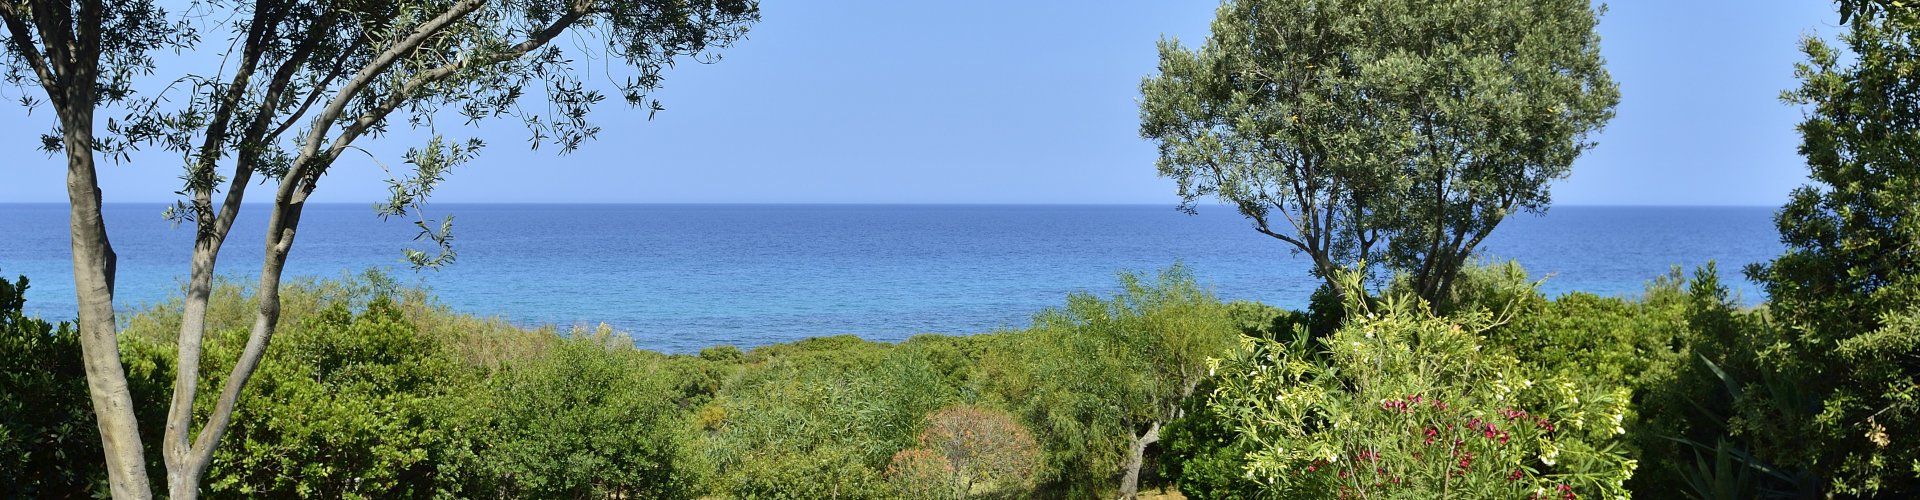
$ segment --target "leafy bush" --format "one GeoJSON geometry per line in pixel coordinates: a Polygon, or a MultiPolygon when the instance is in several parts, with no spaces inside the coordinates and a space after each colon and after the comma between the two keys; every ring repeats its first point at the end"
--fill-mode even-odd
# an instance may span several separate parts
{"type": "Polygon", "coordinates": [[[927,414],[960,398],[965,390],[953,384],[966,378],[945,371],[972,363],[954,363],[955,351],[937,343],[921,341],[892,345],[844,337],[816,339],[756,349],[746,355],[749,364],[725,384],[712,402],[698,410],[700,430],[692,459],[714,474],[710,488],[716,494],[751,498],[878,497],[891,495],[882,473],[895,453],[914,444],[915,434],[927,414]]]}
{"type": "MultiPolygon", "coordinates": [[[[1246,473],[1247,457],[1252,448],[1208,402],[1206,397],[1194,397],[1185,403],[1182,417],[1168,424],[1163,432],[1164,439],[1159,472],[1186,497],[1197,500],[1254,498],[1259,496],[1261,484],[1248,478],[1246,473]]],[[[1214,388],[1210,382],[1196,394],[1211,394],[1214,388]]]]}
{"type": "Polygon", "coordinates": [[[888,468],[889,475],[901,486],[901,491],[916,497],[931,498],[941,497],[960,498],[970,496],[977,490],[1003,495],[1018,495],[1030,489],[1037,474],[1039,449],[1031,434],[1005,412],[975,406],[961,405],[944,408],[928,416],[926,428],[919,434],[918,447],[896,453],[888,468]]]}
{"type": "Polygon", "coordinates": [[[1766,288],[1777,334],[1767,343],[1754,346],[1763,368],[1762,378],[1781,380],[1787,394],[1747,390],[1739,402],[1731,434],[1752,444],[1754,455],[1771,463],[1807,468],[1826,480],[1829,491],[1846,495],[1904,497],[1920,495],[1920,446],[1911,435],[1920,422],[1920,364],[1914,361],[1920,345],[1920,251],[1920,151],[1914,148],[1914,135],[1920,132],[1920,97],[1914,90],[1914,75],[1920,66],[1920,11],[1896,3],[1850,16],[1837,44],[1810,35],[1801,42],[1807,61],[1795,67],[1802,84],[1782,95],[1790,103],[1806,106],[1799,152],[1805,157],[1813,184],[1797,189],[1775,217],[1786,251],[1771,262],[1751,267],[1747,273],[1766,288]]]}
{"type": "Polygon", "coordinates": [[[1251,448],[1244,472],[1269,489],[1317,496],[1470,497],[1488,498],[1536,495],[1626,497],[1624,483],[1637,465],[1620,450],[1628,395],[1624,387],[1588,386],[1566,377],[1525,369],[1516,359],[1497,350],[1483,349],[1478,334],[1494,322],[1484,313],[1441,318],[1426,315],[1424,305],[1390,295],[1374,307],[1355,300],[1346,305],[1354,315],[1330,337],[1319,341],[1282,342],[1244,338],[1245,349],[1214,363],[1218,386],[1209,403],[1251,448]]]}
{"type": "Polygon", "coordinates": [[[77,333],[65,322],[56,325],[22,314],[28,282],[24,276],[14,282],[0,279],[0,477],[11,478],[0,483],[0,498],[83,498],[91,496],[105,476],[104,466],[99,459],[101,446],[98,430],[94,423],[77,333]]]}
{"type": "MultiPolygon", "coordinates": [[[[441,349],[440,339],[424,335],[404,321],[391,300],[379,296],[356,316],[342,301],[300,322],[300,327],[284,329],[238,405],[239,414],[219,449],[206,487],[216,497],[288,496],[293,497],[368,498],[397,495],[419,497],[458,492],[472,471],[474,440],[490,437],[460,432],[477,373],[459,365],[441,349]]],[[[233,357],[242,333],[234,329],[221,337],[220,349],[209,350],[209,357],[233,357]]]]}
{"type": "Polygon", "coordinates": [[[677,460],[689,438],[680,401],[685,400],[679,375],[669,370],[658,356],[634,350],[626,337],[578,334],[544,356],[507,365],[489,384],[491,425],[480,458],[496,484],[494,494],[509,497],[550,498],[610,497],[675,498],[696,496],[699,480],[677,460]]]}
{"type": "Polygon", "coordinates": [[[1199,286],[1190,273],[1177,266],[1149,279],[1135,274],[1122,274],[1122,292],[1106,299],[1085,293],[1069,296],[1067,307],[1039,314],[1032,329],[1010,334],[985,364],[991,392],[1035,431],[1046,451],[1046,478],[1068,492],[1086,496],[1108,489],[1117,477],[1124,496],[1129,473],[1144,469],[1146,448],[1158,442],[1161,427],[1179,417],[1181,405],[1206,378],[1205,360],[1234,347],[1239,330],[1228,306],[1199,286]]]}

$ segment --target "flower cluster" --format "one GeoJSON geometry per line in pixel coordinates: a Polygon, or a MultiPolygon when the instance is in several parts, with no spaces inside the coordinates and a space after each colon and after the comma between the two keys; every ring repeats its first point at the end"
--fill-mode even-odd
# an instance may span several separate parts
{"type": "Polygon", "coordinates": [[[1533,493],[1529,498],[1533,500],[1545,500],[1553,497],[1557,493],[1559,498],[1563,500],[1576,500],[1578,496],[1570,485],[1564,484],[1559,484],[1551,490],[1533,493]]]}

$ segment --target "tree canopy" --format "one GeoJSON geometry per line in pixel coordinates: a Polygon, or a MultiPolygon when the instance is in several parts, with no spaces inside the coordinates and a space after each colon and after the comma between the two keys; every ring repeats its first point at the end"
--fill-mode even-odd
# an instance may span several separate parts
{"type": "Polygon", "coordinates": [[[1575,157],[1594,144],[1587,138],[1611,118],[1619,96],[1599,54],[1596,11],[1583,0],[1434,2],[1421,0],[1230,0],[1221,6],[1205,44],[1192,49],[1174,39],[1161,42],[1159,72],[1141,83],[1141,134],[1159,144],[1159,173],[1176,180],[1184,208],[1191,210],[1201,198],[1217,198],[1251,219],[1255,230],[1285,242],[1313,258],[1315,272],[1336,288],[1335,270],[1381,262],[1412,276],[1421,295],[1438,303],[1465,262],[1499,223],[1514,212],[1543,212],[1550,201],[1549,183],[1567,176],[1575,157]]]}
{"type": "MultiPolygon", "coordinates": [[[[170,493],[177,498],[192,498],[280,319],[279,287],[306,201],[329,170],[363,138],[380,136],[400,122],[432,137],[403,156],[411,172],[391,172],[391,199],[376,210],[383,217],[417,214],[425,198],[452,169],[473,159],[483,145],[478,139],[448,139],[439,121],[457,118],[467,124],[498,117],[514,117],[528,126],[534,148],[547,143],[569,152],[599,132],[587,115],[606,95],[596,82],[605,81],[630,104],[661,110],[647,95],[660,86],[664,70],[681,58],[700,57],[740,39],[759,14],[754,0],[529,0],[414,0],[383,2],[312,0],[196,0],[177,23],[149,1],[103,3],[99,0],[20,0],[0,2],[0,19],[7,26],[6,81],[19,85],[36,81],[56,107],[59,136],[46,139],[47,150],[66,150],[82,345],[116,495],[137,498],[150,494],[123,368],[116,351],[112,293],[116,259],[107,236],[93,156],[153,143],[183,156],[183,200],[167,213],[177,223],[193,222],[195,233],[177,345],[181,369],[176,376],[162,450],[170,493]],[[203,423],[195,424],[207,305],[218,256],[254,178],[275,183],[264,245],[256,321],[203,423]],[[149,53],[164,46],[196,47],[202,30],[225,34],[230,47],[216,68],[158,67],[149,53]],[[105,140],[93,137],[97,104],[125,101],[125,119],[109,120],[105,140]],[[176,84],[131,101],[133,76],[156,72],[176,84]],[[569,34],[574,44],[551,43],[569,34]]],[[[411,249],[405,255],[418,267],[450,263],[450,219],[417,218],[422,237],[440,246],[438,255],[411,249]]]]}
{"type": "Polygon", "coordinates": [[[1770,312],[1783,334],[1759,353],[1770,375],[1796,381],[1797,388],[1818,403],[1809,406],[1778,395],[1761,395],[1753,408],[1778,410],[1767,419],[1787,423],[1787,433],[1753,427],[1745,432],[1771,460],[1810,468],[1830,481],[1831,490],[1856,495],[1911,491],[1920,486],[1920,474],[1909,466],[1920,461],[1920,447],[1889,439],[1889,429],[1909,428],[1920,421],[1915,354],[1920,347],[1920,212],[1920,84],[1920,12],[1895,2],[1853,14],[1837,45],[1809,36],[1801,43],[1808,60],[1795,68],[1802,84],[1782,95],[1787,102],[1804,106],[1808,114],[1798,128],[1812,184],[1796,189],[1775,218],[1787,251],[1769,263],[1755,265],[1747,271],[1768,292],[1770,312]]]}

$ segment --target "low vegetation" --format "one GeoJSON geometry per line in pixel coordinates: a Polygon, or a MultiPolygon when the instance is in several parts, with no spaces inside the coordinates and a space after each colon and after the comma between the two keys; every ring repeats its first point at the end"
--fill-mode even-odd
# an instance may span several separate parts
{"type": "MultiPolygon", "coordinates": [[[[1388,284],[1379,295],[1302,312],[1216,299],[1178,267],[1156,275],[1125,275],[1115,296],[1076,295],[1025,329],[966,336],[921,335],[896,344],[833,336],[743,350],[721,345],[692,355],[646,352],[609,328],[529,329],[448,311],[422,291],[399,288],[381,275],[299,283],[287,293],[289,326],[263,367],[210,474],[207,493],[219,497],[541,497],[936,498],[1118,495],[1132,485],[1177,489],[1193,499],[1286,496],[1471,496],[1624,497],[1636,492],[1688,492],[1714,498],[1840,490],[1847,463],[1798,462],[1775,446],[1802,420],[1744,421],[1739,414],[1815,415],[1826,403],[1758,362],[1778,330],[1766,308],[1738,308],[1712,266],[1656,278],[1637,299],[1574,294],[1548,299],[1510,262],[1465,270],[1450,313],[1433,314],[1418,296],[1388,284]]],[[[98,451],[71,329],[19,315],[25,281],[0,286],[0,382],[0,473],[29,480],[6,485],[12,495],[83,497],[103,489],[104,469],[89,457],[98,451]]],[[[173,373],[169,340],[178,308],[162,303],[132,318],[121,342],[136,396],[157,403],[173,373]]],[[[223,363],[243,343],[251,298],[240,285],[223,284],[213,293],[207,363],[223,363]]],[[[1887,455],[1906,449],[1900,441],[1837,429],[1822,440],[1885,439],[1887,455]]],[[[1903,491],[1904,472],[1886,471],[1878,493],[1903,491]]],[[[1855,370],[1898,369],[1896,358],[1855,370]]]]}

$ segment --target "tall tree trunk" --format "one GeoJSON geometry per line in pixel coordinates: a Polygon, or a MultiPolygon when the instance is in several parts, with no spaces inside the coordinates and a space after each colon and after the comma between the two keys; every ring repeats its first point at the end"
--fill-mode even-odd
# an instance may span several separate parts
{"type": "Polygon", "coordinates": [[[197,492],[198,478],[182,474],[195,451],[191,442],[191,432],[193,420],[193,404],[196,398],[205,329],[205,320],[218,255],[240,207],[240,196],[251,173],[251,169],[242,169],[236,176],[227,201],[211,221],[205,220],[212,211],[204,211],[197,216],[199,226],[191,262],[189,283],[183,301],[183,311],[177,347],[177,366],[193,369],[177,369],[173,399],[168,413],[163,449],[168,475],[169,494],[179,497],[183,491],[197,492]]]}
{"type": "Polygon", "coordinates": [[[174,393],[167,420],[163,448],[168,475],[168,491],[173,498],[190,498],[197,493],[198,479],[182,474],[193,451],[190,439],[193,420],[192,407],[196,396],[205,327],[205,319],[211,291],[211,285],[219,244],[217,240],[210,241],[205,235],[196,239],[188,284],[183,302],[174,393]]]}
{"type": "Polygon", "coordinates": [[[1130,447],[1120,488],[1120,498],[1129,500],[1137,498],[1139,477],[1144,461],[1144,451],[1146,447],[1157,442],[1160,437],[1159,432],[1161,426],[1159,422],[1153,422],[1146,432],[1134,439],[1130,447]]]}
{"type": "Polygon", "coordinates": [[[102,211],[102,197],[97,181],[92,138],[93,112],[90,103],[82,106],[70,105],[61,111],[63,146],[68,162],[68,192],[70,200],[70,233],[80,338],[88,386],[102,441],[111,492],[118,499],[147,499],[152,495],[132,400],[117,344],[117,327],[113,305],[114,287],[117,259],[109,241],[102,211]]]}

